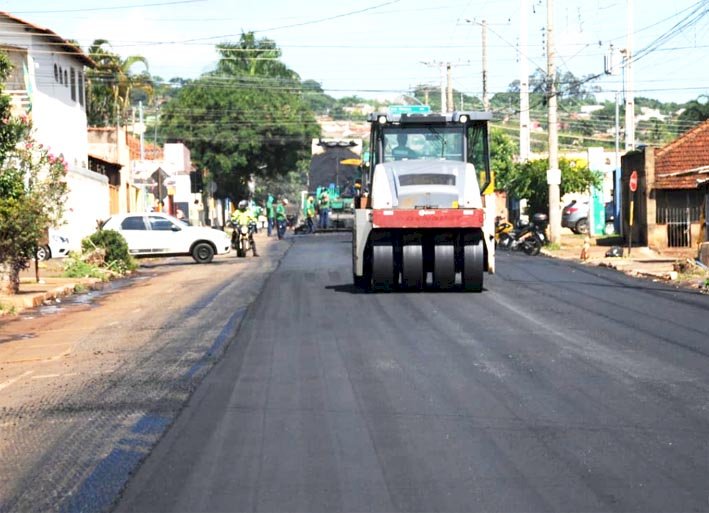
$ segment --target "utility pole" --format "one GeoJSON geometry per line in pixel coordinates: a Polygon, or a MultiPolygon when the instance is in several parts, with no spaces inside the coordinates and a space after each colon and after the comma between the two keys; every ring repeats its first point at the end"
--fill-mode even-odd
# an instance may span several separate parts
{"type": "Polygon", "coordinates": [[[446,76],[443,63],[439,63],[441,75],[440,93],[441,97],[441,113],[446,114],[447,110],[446,80],[446,76]]]}
{"type": "Polygon", "coordinates": [[[447,110],[454,110],[453,94],[452,79],[452,73],[451,64],[449,61],[446,65],[447,87],[447,103],[446,101],[447,110]]]}
{"type": "Polygon", "coordinates": [[[554,32],[554,12],[553,0],[547,0],[547,42],[548,124],[549,168],[547,172],[547,182],[549,190],[549,216],[550,238],[552,243],[560,243],[561,219],[559,206],[560,202],[560,192],[561,172],[559,168],[558,157],[557,104],[556,83],[554,32]]]}
{"type": "Polygon", "coordinates": [[[144,128],[143,119],[143,106],[142,101],[139,101],[139,114],[140,136],[140,157],[141,161],[145,159],[144,150],[144,133],[143,126],[144,128]]]}
{"type": "Polygon", "coordinates": [[[520,48],[519,52],[520,66],[520,139],[519,159],[521,163],[529,159],[531,149],[530,136],[529,88],[528,38],[528,4],[529,0],[521,0],[520,39],[520,48]]]}
{"type": "Polygon", "coordinates": [[[484,18],[481,23],[482,31],[482,86],[483,90],[482,94],[483,108],[486,112],[490,110],[490,106],[488,96],[487,66],[487,22],[484,18]]]}
{"type": "Polygon", "coordinates": [[[625,150],[630,151],[634,150],[636,145],[635,138],[634,89],[633,81],[632,62],[633,50],[632,52],[633,38],[633,5],[632,0],[627,0],[627,42],[625,52],[625,71],[626,81],[625,104],[625,150]]]}

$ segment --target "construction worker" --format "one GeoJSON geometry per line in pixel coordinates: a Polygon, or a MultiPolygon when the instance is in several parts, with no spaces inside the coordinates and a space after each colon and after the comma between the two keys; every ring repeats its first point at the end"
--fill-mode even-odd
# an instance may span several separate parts
{"type": "MultiPolygon", "coordinates": [[[[248,234],[250,246],[254,257],[258,257],[258,255],[253,235],[256,229],[256,218],[253,213],[249,208],[248,201],[243,200],[238,203],[238,209],[233,212],[231,218],[233,224],[237,227],[247,226],[248,230],[248,234]]],[[[236,232],[236,227],[235,232],[236,237],[240,237],[240,234],[236,232]]],[[[233,239],[234,242],[237,239],[233,239]]]]}
{"type": "Polygon", "coordinates": [[[278,240],[283,239],[286,231],[287,226],[287,222],[286,207],[288,204],[288,200],[284,197],[281,202],[278,203],[275,209],[276,222],[277,226],[277,230],[278,240]]]}
{"type": "Polygon", "coordinates": [[[320,195],[319,200],[319,219],[318,228],[324,230],[328,229],[328,220],[329,216],[330,204],[329,196],[327,190],[323,190],[320,195]]]}
{"type": "Polygon", "coordinates": [[[273,196],[269,193],[266,203],[267,230],[267,235],[270,237],[275,224],[275,217],[274,200],[273,196]]]}
{"type": "Polygon", "coordinates": [[[305,207],[305,214],[308,233],[314,233],[314,219],[316,212],[314,199],[312,195],[309,195],[306,202],[305,207]]]}

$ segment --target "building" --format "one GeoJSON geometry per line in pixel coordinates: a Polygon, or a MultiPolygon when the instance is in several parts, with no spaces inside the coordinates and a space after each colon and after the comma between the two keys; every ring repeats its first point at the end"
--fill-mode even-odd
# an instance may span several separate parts
{"type": "Polygon", "coordinates": [[[661,148],[645,147],[625,155],[622,159],[622,194],[624,233],[629,233],[630,216],[629,205],[632,194],[628,187],[632,171],[637,173],[638,181],[637,190],[634,194],[634,214],[632,234],[634,242],[658,248],[678,247],[693,248],[704,239],[702,232],[706,217],[706,195],[702,186],[709,177],[709,120],[701,123],[671,143],[661,148]]]}
{"type": "Polygon", "coordinates": [[[12,98],[13,109],[16,114],[27,116],[32,122],[35,139],[49,149],[50,153],[63,156],[68,164],[67,182],[69,191],[65,207],[64,224],[61,229],[69,238],[72,249],[79,248],[81,239],[95,230],[97,221],[106,218],[109,212],[109,177],[89,170],[86,105],[85,68],[94,66],[93,61],[77,46],[48,29],[37,26],[5,12],[0,12],[0,49],[7,54],[14,68],[5,85],[5,90],[12,98]]]}

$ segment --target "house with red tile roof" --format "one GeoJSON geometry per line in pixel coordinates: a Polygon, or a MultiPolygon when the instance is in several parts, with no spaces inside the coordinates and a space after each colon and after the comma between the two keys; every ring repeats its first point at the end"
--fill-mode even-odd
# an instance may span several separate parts
{"type": "Polygon", "coordinates": [[[662,148],[646,147],[626,154],[622,159],[622,171],[621,175],[624,235],[630,233],[630,204],[633,199],[634,213],[632,226],[633,242],[658,248],[679,247],[694,248],[706,238],[706,184],[709,177],[709,119],[697,125],[674,141],[662,148]],[[634,194],[629,189],[629,178],[634,170],[638,175],[638,188],[634,194]]]}

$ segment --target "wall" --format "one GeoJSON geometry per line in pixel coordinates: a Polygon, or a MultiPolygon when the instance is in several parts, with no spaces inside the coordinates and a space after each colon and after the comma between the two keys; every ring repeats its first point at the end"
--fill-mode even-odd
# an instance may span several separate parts
{"type": "Polygon", "coordinates": [[[106,220],[109,216],[109,193],[107,177],[87,170],[70,170],[67,175],[67,183],[71,192],[65,205],[64,224],[60,230],[70,238],[70,248],[74,250],[80,248],[80,243],[82,238],[96,231],[98,220],[106,220]]]}
{"type": "Polygon", "coordinates": [[[623,232],[627,241],[629,230],[630,200],[629,179],[633,170],[637,171],[638,177],[637,190],[634,195],[634,217],[632,239],[634,245],[649,245],[653,247],[659,247],[666,246],[666,234],[661,245],[658,240],[659,232],[655,226],[656,212],[655,199],[652,193],[655,181],[654,166],[654,148],[646,148],[630,152],[621,158],[621,199],[622,208],[621,212],[623,232]],[[650,243],[650,235],[652,235],[652,243],[650,243]]]}

